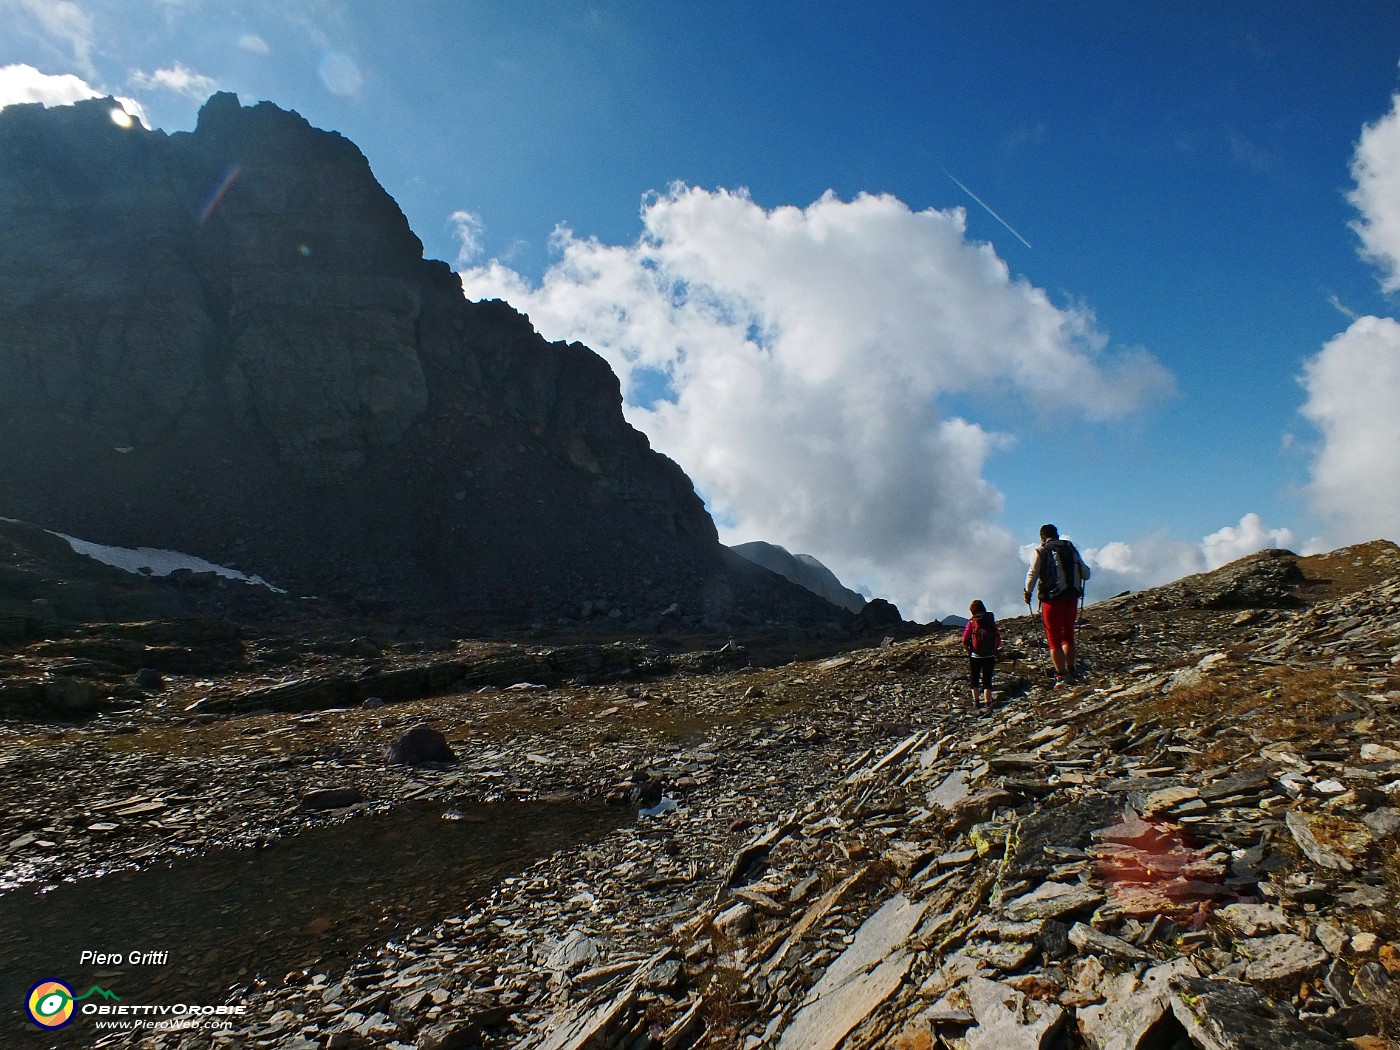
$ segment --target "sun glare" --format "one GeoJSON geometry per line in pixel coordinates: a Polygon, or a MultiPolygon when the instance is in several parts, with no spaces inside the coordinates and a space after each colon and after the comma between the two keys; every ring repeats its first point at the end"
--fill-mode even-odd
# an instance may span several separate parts
{"type": "Polygon", "coordinates": [[[133,117],[123,108],[119,106],[113,108],[110,112],[110,116],[113,122],[120,127],[125,128],[130,128],[133,123],[133,117]]]}

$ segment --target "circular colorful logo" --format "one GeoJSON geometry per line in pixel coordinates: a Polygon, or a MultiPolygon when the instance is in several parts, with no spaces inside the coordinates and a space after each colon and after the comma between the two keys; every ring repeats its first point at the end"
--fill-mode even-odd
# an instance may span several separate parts
{"type": "Polygon", "coordinates": [[[27,1007],[30,1018],[36,1025],[46,1029],[58,1029],[72,1022],[75,1010],[73,991],[69,986],[59,980],[47,979],[35,984],[30,990],[27,1001],[27,1007]]]}

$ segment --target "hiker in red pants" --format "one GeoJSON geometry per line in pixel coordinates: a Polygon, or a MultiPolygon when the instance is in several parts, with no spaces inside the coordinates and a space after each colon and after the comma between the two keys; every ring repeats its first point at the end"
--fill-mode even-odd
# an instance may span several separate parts
{"type": "Polygon", "coordinates": [[[1084,594],[1084,583],[1090,576],[1090,571],[1071,542],[1060,538],[1056,526],[1047,523],[1040,530],[1041,543],[1027,576],[1024,595],[1027,605],[1034,588],[1039,600],[1057,686],[1077,681],[1077,663],[1074,633],[1079,604],[1084,594]]]}

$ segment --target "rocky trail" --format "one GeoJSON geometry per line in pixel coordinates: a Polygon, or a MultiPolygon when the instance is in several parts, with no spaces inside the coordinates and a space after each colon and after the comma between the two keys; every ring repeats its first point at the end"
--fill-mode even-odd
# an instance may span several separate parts
{"type": "MultiPolygon", "coordinates": [[[[101,661],[119,633],[8,643],[10,716],[0,726],[0,779],[11,803],[0,816],[0,910],[17,953],[33,930],[34,888],[60,884],[47,898],[169,868],[167,915],[141,919],[174,966],[79,966],[77,958],[51,957],[47,969],[76,985],[121,988],[126,1002],[225,1002],[244,1011],[222,1029],[100,1033],[85,1016],[60,1033],[42,1033],[18,1015],[7,1025],[16,1045],[570,1050],[663,1048],[1200,1050],[1340,1046],[1384,1050],[1400,1033],[1400,549],[1378,542],[1308,559],[1267,551],[1210,574],[1090,606],[1081,635],[1084,683],[1052,689],[1039,625],[1024,616],[1001,622],[1015,659],[1001,664],[995,713],[971,710],[957,635],[942,631],[779,663],[745,636],[684,648],[639,642],[412,641],[339,631],[317,639],[236,634],[218,643],[242,654],[206,668],[183,662],[199,642],[139,640],[166,669],[101,661]],[[309,896],[280,939],[259,941],[246,922],[196,957],[177,897],[199,865],[235,859],[244,867],[211,875],[226,898],[247,882],[264,907],[309,896]],[[334,887],[346,869],[373,868],[381,855],[424,854],[433,871],[474,850],[484,859],[457,882],[427,887],[430,874],[376,875],[411,887],[398,904],[344,904],[334,887]],[[70,724],[37,723],[24,705],[73,697],[117,666],[140,692],[70,724]],[[455,761],[387,763],[385,747],[420,723],[439,730],[455,761]],[[202,968],[230,974],[217,998],[190,983],[202,968]],[[256,883],[277,855],[289,857],[281,882],[256,883]]],[[[46,975],[6,957],[6,988],[46,975]]]]}

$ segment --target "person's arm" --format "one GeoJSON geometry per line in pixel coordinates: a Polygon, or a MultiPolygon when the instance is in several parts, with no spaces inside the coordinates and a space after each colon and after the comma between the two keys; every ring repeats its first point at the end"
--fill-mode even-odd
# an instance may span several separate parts
{"type": "Polygon", "coordinates": [[[1040,565],[1040,550],[1038,549],[1035,555],[1032,563],[1028,571],[1024,591],[1024,600],[1028,605],[1030,602],[1030,597],[1038,577],[1040,565]]]}
{"type": "Polygon", "coordinates": [[[970,619],[966,624],[962,636],[962,644],[970,653],[971,649],[971,637],[974,627],[975,621],[970,619]]]}

